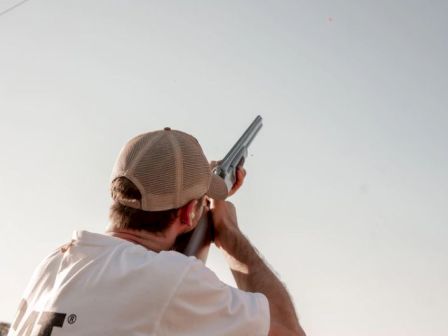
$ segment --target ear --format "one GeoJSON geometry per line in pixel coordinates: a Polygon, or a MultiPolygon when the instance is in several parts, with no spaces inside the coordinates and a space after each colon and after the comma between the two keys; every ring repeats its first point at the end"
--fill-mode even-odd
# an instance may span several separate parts
{"type": "Polygon", "coordinates": [[[193,226],[194,220],[196,213],[195,209],[196,210],[198,202],[198,200],[193,200],[184,205],[180,210],[180,216],[181,224],[188,226],[189,229],[193,226]]]}

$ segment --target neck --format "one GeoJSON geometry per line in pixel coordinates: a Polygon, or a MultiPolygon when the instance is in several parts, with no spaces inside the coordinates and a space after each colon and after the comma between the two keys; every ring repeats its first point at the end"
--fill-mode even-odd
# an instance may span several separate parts
{"type": "Polygon", "coordinates": [[[174,242],[175,238],[167,232],[156,233],[152,233],[144,231],[131,230],[125,229],[120,230],[115,230],[106,232],[106,234],[126,240],[142,246],[150,250],[157,252],[164,250],[170,250],[174,242]]]}

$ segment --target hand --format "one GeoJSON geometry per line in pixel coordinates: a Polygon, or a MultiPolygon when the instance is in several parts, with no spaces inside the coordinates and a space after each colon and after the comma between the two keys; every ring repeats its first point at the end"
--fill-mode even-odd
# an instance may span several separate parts
{"type": "Polygon", "coordinates": [[[215,244],[219,247],[225,247],[232,243],[233,238],[235,233],[239,232],[236,211],[235,206],[231,202],[219,200],[210,200],[210,209],[213,221],[215,235],[214,240],[215,244]]]}
{"type": "Polygon", "coordinates": [[[245,177],[247,174],[246,170],[242,167],[238,167],[236,173],[236,180],[232,188],[229,192],[228,196],[230,196],[236,193],[243,184],[245,177]]]}
{"type": "MultiPolygon", "coordinates": [[[[243,184],[245,177],[247,174],[246,170],[242,166],[238,166],[236,172],[236,180],[234,184],[228,194],[228,196],[230,196],[236,193],[243,184]]],[[[221,162],[219,161],[210,161],[210,166],[212,170],[221,162]]]]}

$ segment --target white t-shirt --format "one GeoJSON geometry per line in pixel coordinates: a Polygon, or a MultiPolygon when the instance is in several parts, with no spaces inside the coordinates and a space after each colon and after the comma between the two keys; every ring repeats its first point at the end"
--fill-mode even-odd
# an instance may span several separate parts
{"type": "Polygon", "coordinates": [[[173,251],[153,252],[141,246],[119,238],[83,231],[74,232],[73,242],[67,250],[59,249],[46,258],[37,268],[27,288],[10,332],[9,336],[108,335],[136,335],[268,335],[270,321],[268,300],[261,293],[248,293],[224,284],[200,261],[173,251]]]}

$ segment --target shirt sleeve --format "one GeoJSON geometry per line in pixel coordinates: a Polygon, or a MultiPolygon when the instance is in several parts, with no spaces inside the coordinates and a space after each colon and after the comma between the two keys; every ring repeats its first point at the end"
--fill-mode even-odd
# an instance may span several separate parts
{"type": "Polygon", "coordinates": [[[263,294],[246,292],[227,285],[218,279],[216,275],[201,262],[196,260],[185,274],[167,306],[159,327],[159,331],[161,335],[253,335],[259,336],[268,335],[270,323],[270,317],[268,300],[263,294]]]}

